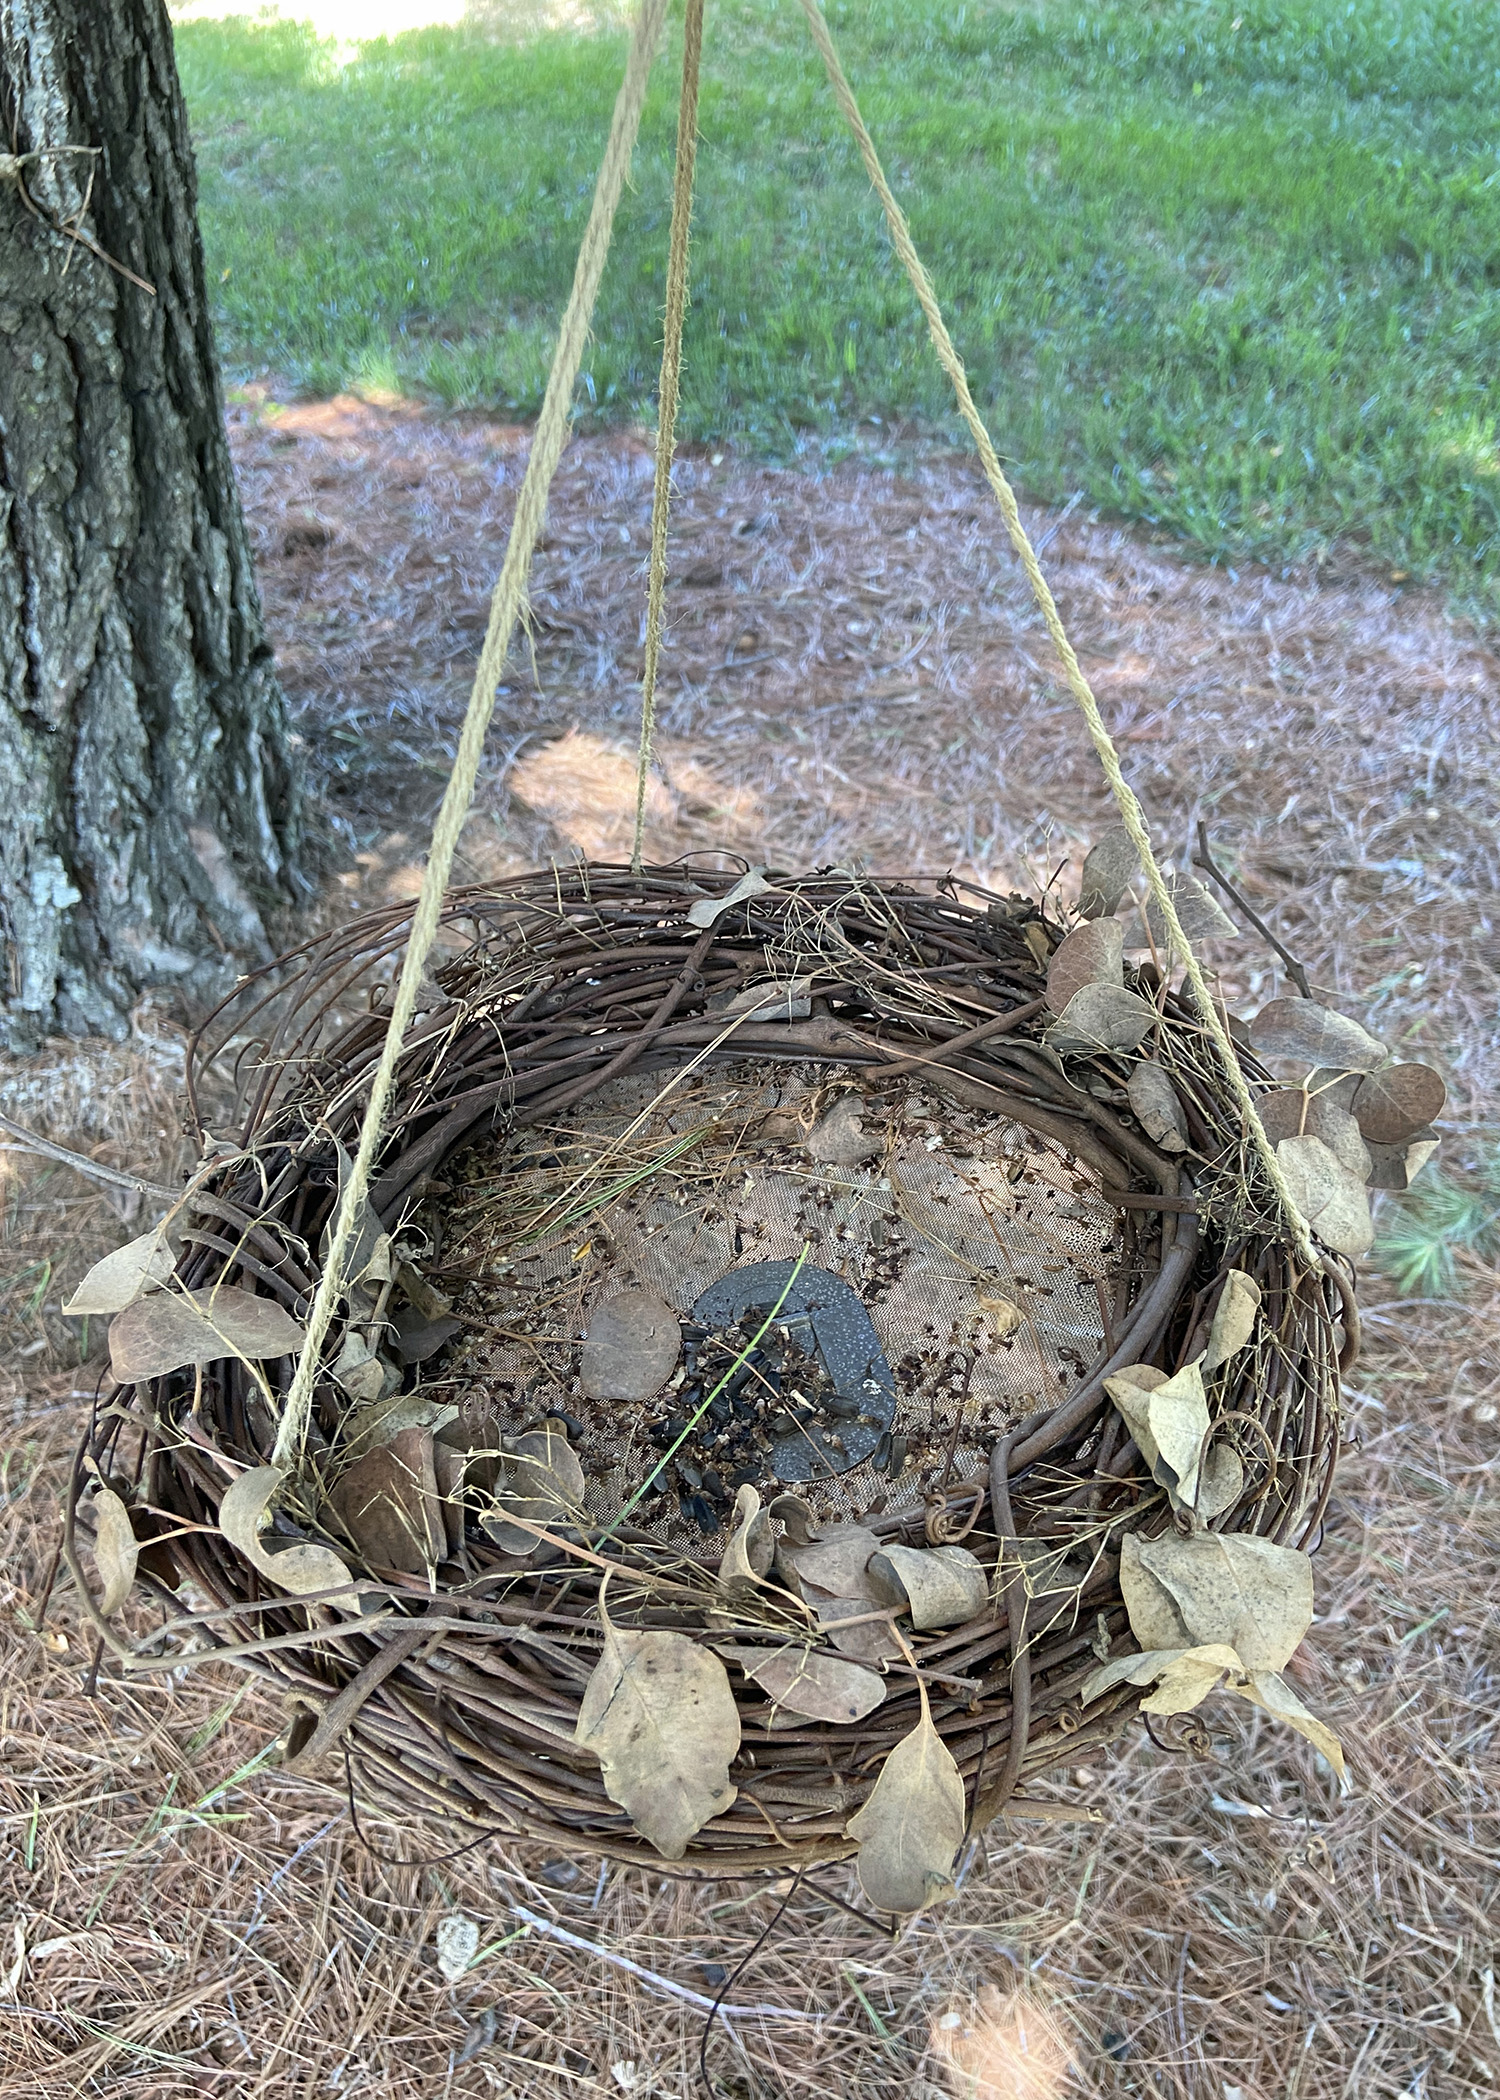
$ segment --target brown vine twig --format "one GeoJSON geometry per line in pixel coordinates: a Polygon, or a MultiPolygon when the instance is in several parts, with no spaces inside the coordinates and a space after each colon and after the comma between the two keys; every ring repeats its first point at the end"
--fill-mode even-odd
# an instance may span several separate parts
{"type": "Polygon", "coordinates": [[[1306,971],[1213,860],[1209,850],[1206,825],[1200,821],[1197,827],[1198,849],[1192,864],[1201,868],[1219,885],[1284,962],[1301,996],[1310,999],[1312,995],[1306,971]]]}

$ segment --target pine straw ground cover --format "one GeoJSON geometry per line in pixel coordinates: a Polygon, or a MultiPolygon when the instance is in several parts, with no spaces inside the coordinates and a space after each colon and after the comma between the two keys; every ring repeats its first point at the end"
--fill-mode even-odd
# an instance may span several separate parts
{"type": "MultiPolygon", "coordinates": [[[[1225,1707],[1204,1765],[1133,1738],[1057,1789],[1099,1807],[1102,1824],[1013,1826],[968,1867],[961,1898],[888,1944],[804,1889],[730,1999],[820,2018],[741,2020],[709,2050],[728,2091],[1308,2096],[1490,2093],[1497,2082],[1495,1762],[1497,1298],[1493,1273],[1460,1247],[1450,1302],[1405,1304],[1370,1276],[1346,1456],[1318,1564],[1319,1621],[1291,1676],[1351,1747],[1355,1792],[1331,1799],[1302,1747],[1225,1707]]],[[[570,1879],[542,1853],[491,1848],[424,1869],[379,1862],[429,1848],[395,1825],[354,1830],[339,1799],[255,1761],[283,1716],[230,1681],[91,1688],[75,1607],[61,1595],[40,1641],[27,1627],[56,1537],[56,1493],[79,1423],[78,1339],[49,1307],[121,1224],[98,1189],[6,1158],[6,1280],[50,1257],[5,1299],[13,1416],[3,1463],[8,1537],[0,1743],[6,1865],[0,1984],[27,1948],[0,2014],[7,2093],[689,2093],[702,2009],[602,1959],[618,1955],[707,1998],[772,1917],[775,1897],[695,1892],[631,1871],[570,1879]],[[479,1926],[479,1964],[453,1988],[436,1968],[436,1927],[460,1911],[479,1926]]],[[[1238,587],[1073,515],[1050,549],[1074,626],[1119,645],[1107,691],[1154,821],[1179,838],[1199,795],[1250,894],[1302,951],[1317,983],[1377,993],[1371,1018],[1409,1053],[1450,1045],[1449,1150],[1461,1164],[1488,1114],[1494,1070],[1494,659],[1373,578],[1327,587],[1242,575],[1238,587]]],[[[1045,806],[1072,840],[1101,827],[1101,791],[1060,702],[1016,733],[1027,625],[965,471],[931,466],[914,485],[851,469],[823,485],[694,462],[687,479],[731,565],[704,603],[696,686],[679,691],[653,850],[774,826],[777,857],[960,860],[1009,887],[1038,846],[1025,817],[1045,806]],[[914,608],[909,712],[873,692],[895,651],[886,613],[874,647],[847,581],[867,570],[914,608]],[[766,662],[709,674],[754,621],[777,646],[766,662]],[[761,566],[737,591],[735,523],[763,517],[761,566]],[[932,525],[969,509],[974,520],[956,558],[932,525]]],[[[434,672],[479,604],[505,492],[489,486],[511,438],[350,407],[246,432],[268,598],[319,759],[335,759],[360,899],[401,887],[420,822],[401,763],[441,752],[454,694],[434,672]]],[[[613,815],[638,603],[632,583],[649,485],[628,446],[580,447],[554,512],[559,597],[591,607],[598,633],[538,636],[539,687],[517,681],[496,750],[544,724],[575,730],[571,747],[531,741],[471,832],[473,873],[578,839],[613,815]]],[[[37,1067],[6,1071],[4,1106],[79,1144],[168,1174],[170,1083],[151,1044],[59,1053],[59,1098],[37,1067]]]]}

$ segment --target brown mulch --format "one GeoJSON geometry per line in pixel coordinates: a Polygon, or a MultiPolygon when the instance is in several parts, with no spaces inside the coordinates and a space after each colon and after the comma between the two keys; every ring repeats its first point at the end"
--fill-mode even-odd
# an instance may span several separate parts
{"type": "MultiPolygon", "coordinates": [[[[1500,2087],[1497,1941],[1500,1289],[1470,1261],[1463,1303],[1403,1304],[1372,1269],[1345,1464],[1318,1564],[1319,1620],[1292,1674],[1349,1747],[1354,1791],[1338,1799],[1303,1744],[1221,1701],[1206,1762],[1139,1736],[1051,1787],[1060,1806],[1100,1820],[1010,1824],[969,1864],[960,1899],[887,1941],[834,1905],[858,1895],[847,1875],[799,1889],[729,1999],[797,2017],[736,2019],[708,2045],[720,2091],[737,2095],[1173,2096],[1173,2100],[1454,2100],[1500,2087]]],[[[34,1617],[57,1532],[56,1489],[102,1361],[53,1310],[85,1262],[127,1228],[96,1187],[2,1154],[5,1591],[0,1622],[0,2092],[166,2095],[673,2095],[694,2093],[701,2007],[752,1947],[785,1893],[702,1888],[489,1846],[449,1860],[430,1831],[354,1826],[343,1799],[259,1765],[281,1715],[227,1675],[96,1681],[74,1602],[59,1590],[39,1632],[34,1617]],[[454,1987],[436,1969],[435,1926],[456,1910],[480,1926],[480,1963],[454,1987]]],[[[861,857],[883,872],[951,867],[1003,889],[1042,880],[1108,820],[1105,792],[973,468],[960,460],[850,461],[817,474],[684,460],[653,852],[732,848],[787,867],[861,857]]],[[[1069,620],[1160,838],[1180,852],[1196,819],[1319,984],[1366,1002],[1372,1026],[1446,1065],[1455,1147],[1487,1119],[1497,1093],[1497,659],[1426,599],[1371,576],[1314,579],[1212,571],[1077,511],[1032,519],[1069,620]]],[[[410,891],[443,779],[527,442],[524,431],[348,401],[232,414],[269,618],[324,810],[330,914],[410,891]]],[[[579,440],[564,466],[533,598],[533,636],[502,694],[464,872],[476,877],[573,851],[618,854],[633,756],[650,452],[626,436],[579,440]]],[[[171,1167],[173,1030],[148,1012],[132,1045],[60,1046],[51,1060],[0,1069],[0,1106],[119,1163],[171,1167]]],[[[1262,999],[1276,982],[1255,943],[1222,952],[1230,998],[1262,999]]]]}

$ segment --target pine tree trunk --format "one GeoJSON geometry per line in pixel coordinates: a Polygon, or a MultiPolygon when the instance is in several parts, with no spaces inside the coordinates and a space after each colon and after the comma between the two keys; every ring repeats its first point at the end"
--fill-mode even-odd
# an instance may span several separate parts
{"type": "Polygon", "coordinates": [[[189,1009],[223,992],[245,962],[267,953],[264,912],[296,894],[297,809],[286,710],[272,667],[227,445],[197,220],[195,174],[164,0],[0,0],[0,92],[14,161],[0,164],[0,790],[0,913],[8,964],[0,983],[0,1043],[26,1051],[51,1032],[125,1034],[130,1012],[146,989],[172,986],[189,1009]],[[149,292],[58,228],[61,221],[155,288],[149,292]]]}

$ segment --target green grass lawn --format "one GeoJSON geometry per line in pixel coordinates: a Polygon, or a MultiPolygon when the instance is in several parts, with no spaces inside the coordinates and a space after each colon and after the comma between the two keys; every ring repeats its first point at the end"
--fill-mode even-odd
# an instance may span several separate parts
{"type": "MultiPolygon", "coordinates": [[[[1001,448],[1033,494],[1067,494],[1166,526],[1214,558],[1304,559],[1351,547],[1500,612],[1500,0],[1047,0],[834,0],[830,18],[1001,448]]],[[[623,33],[425,31],[349,49],[286,26],[229,22],[180,27],[177,47],[199,146],[204,227],[228,371],[268,366],[312,391],[379,385],[524,414],[536,409],[618,75],[623,33]]],[[[951,430],[949,398],[793,0],[711,0],[683,433],[785,454],[805,432],[839,443],[861,423],[951,430]]],[[[603,417],[649,417],[657,366],[675,98],[671,59],[662,60],[601,300],[582,404],[603,417]]]]}

